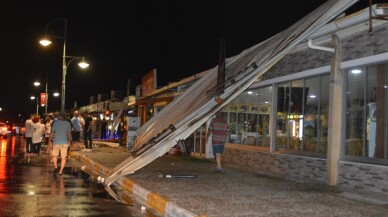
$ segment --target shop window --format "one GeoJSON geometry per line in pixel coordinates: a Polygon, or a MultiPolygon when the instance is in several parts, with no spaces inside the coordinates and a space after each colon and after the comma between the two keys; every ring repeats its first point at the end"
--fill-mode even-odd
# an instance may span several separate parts
{"type": "Polygon", "coordinates": [[[388,117],[387,110],[388,106],[387,81],[387,64],[382,64],[373,66],[353,68],[347,71],[347,89],[346,93],[347,97],[346,118],[346,131],[345,154],[349,156],[353,156],[371,158],[387,158],[387,145],[388,117]]]}
{"type": "Polygon", "coordinates": [[[270,142],[269,137],[269,117],[271,110],[271,103],[272,87],[265,87],[252,90],[248,90],[242,93],[227,105],[223,110],[229,124],[230,134],[227,142],[231,143],[258,146],[265,146],[269,147],[270,142]]]}
{"type": "Polygon", "coordinates": [[[284,148],[292,150],[302,150],[303,127],[304,119],[303,112],[305,105],[309,89],[304,85],[304,80],[297,80],[295,81],[289,82],[279,85],[278,90],[278,121],[277,144],[277,148],[284,148]]]}
{"type": "Polygon", "coordinates": [[[329,88],[329,75],[325,76],[310,78],[305,80],[305,85],[309,91],[306,98],[306,102],[304,106],[303,125],[303,151],[312,152],[323,153],[327,153],[327,144],[328,122],[329,88]]]}
{"type": "Polygon", "coordinates": [[[318,153],[327,153],[327,147],[328,116],[329,90],[329,76],[327,75],[317,77],[304,79],[283,83],[278,85],[277,112],[277,124],[276,149],[278,150],[282,149],[318,153]]]}

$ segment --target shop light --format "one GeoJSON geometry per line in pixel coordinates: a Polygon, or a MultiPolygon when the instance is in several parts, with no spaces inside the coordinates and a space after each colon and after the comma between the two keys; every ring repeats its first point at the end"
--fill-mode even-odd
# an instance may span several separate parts
{"type": "Polygon", "coordinates": [[[362,71],[359,69],[352,69],[351,72],[353,74],[360,74],[362,71]]]}
{"type": "Polygon", "coordinates": [[[316,95],[310,95],[310,98],[316,98],[316,95]]]}

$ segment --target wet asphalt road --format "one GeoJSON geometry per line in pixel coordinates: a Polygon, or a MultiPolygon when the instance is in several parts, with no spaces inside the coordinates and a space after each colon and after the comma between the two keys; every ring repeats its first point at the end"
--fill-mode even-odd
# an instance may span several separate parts
{"type": "Polygon", "coordinates": [[[15,216],[121,216],[153,216],[152,213],[141,212],[141,206],[135,203],[129,205],[118,203],[107,194],[102,186],[89,178],[89,176],[80,169],[81,165],[76,161],[72,159],[68,159],[64,173],[61,177],[53,172],[53,168],[50,156],[43,154],[36,156],[25,156],[24,147],[24,138],[17,136],[9,136],[8,139],[0,139],[0,217],[15,216]]]}

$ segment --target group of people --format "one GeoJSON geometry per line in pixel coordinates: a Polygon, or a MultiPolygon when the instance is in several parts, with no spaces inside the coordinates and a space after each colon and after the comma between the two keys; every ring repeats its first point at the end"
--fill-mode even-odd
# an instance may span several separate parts
{"type": "MultiPolygon", "coordinates": [[[[31,115],[29,119],[25,122],[26,128],[25,136],[26,140],[26,150],[27,154],[39,155],[41,147],[42,139],[44,136],[44,140],[47,145],[47,152],[49,155],[51,151],[55,171],[61,176],[65,165],[68,152],[71,146],[75,149],[83,148],[80,142],[81,131],[83,131],[84,147],[83,151],[89,152],[92,151],[92,130],[93,118],[86,112],[83,117],[80,116],[78,111],[74,110],[72,119],[67,119],[65,112],[59,112],[53,119],[50,117],[46,117],[45,123],[36,115],[31,115]],[[61,164],[58,169],[58,157],[61,156],[61,164]]],[[[212,135],[212,142],[213,152],[216,162],[216,172],[222,172],[221,161],[221,156],[224,151],[224,147],[229,131],[228,124],[221,111],[218,111],[209,126],[209,135],[212,135]]],[[[125,146],[124,141],[124,137],[126,130],[126,125],[122,118],[119,116],[117,130],[120,146],[125,146]]],[[[103,140],[103,136],[106,132],[101,135],[103,140]]]]}
{"type": "Polygon", "coordinates": [[[84,117],[80,116],[79,112],[76,109],[73,113],[73,116],[70,121],[72,129],[71,136],[71,146],[76,150],[83,148],[85,148],[81,150],[84,151],[88,152],[92,151],[92,128],[93,120],[91,116],[86,112],[84,113],[84,117]],[[84,145],[81,144],[80,140],[81,136],[81,132],[83,132],[84,145]]]}
{"type": "MultiPolygon", "coordinates": [[[[117,132],[116,130],[119,146],[119,147],[123,148],[126,146],[125,142],[125,138],[127,130],[126,124],[127,124],[123,118],[119,116],[118,118],[117,116],[117,132]]],[[[100,138],[101,140],[105,140],[109,139],[109,135],[111,135],[111,133],[110,131],[108,136],[107,138],[108,122],[104,119],[102,119],[100,127],[100,138]]],[[[114,135],[112,132],[112,136],[114,135]]]]}
{"type": "Polygon", "coordinates": [[[82,150],[88,152],[92,151],[92,130],[93,118],[86,112],[82,118],[77,110],[73,112],[73,117],[70,119],[67,118],[66,113],[60,112],[52,118],[47,116],[45,123],[36,115],[31,115],[25,124],[26,130],[25,134],[26,144],[26,154],[39,155],[41,146],[43,140],[47,146],[47,154],[52,154],[53,162],[55,171],[61,176],[65,165],[68,152],[71,147],[76,148],[80,148],[80,139],[81,131],[83,131],[85,149],[82,150]],[[58,168],[58,157],[61,157],[61,164],[58,168]]]}
{"type": "Polygon", "coordinates": [[[32,114],[26,122],[25,124],[26,130],[25,134],[26,142],[26,150],[27,154],[37,155],[41,155],[40,154],[42,139],[48,137],[49,133],[51,130],[51,125],[50,127],[51,119],[49,118],[47,119],[45,123],[44,123],[42,119],[37,115],[32,114]]]}

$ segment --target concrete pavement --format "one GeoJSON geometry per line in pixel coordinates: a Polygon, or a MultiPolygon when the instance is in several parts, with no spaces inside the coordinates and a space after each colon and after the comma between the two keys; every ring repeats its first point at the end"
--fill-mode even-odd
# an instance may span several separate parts
{"type": "MultiPolygon", "coordinates": [[[[358,192],[330,187],[319,183],[315,184],[303,184],[275,178],[261,176],[242,172],[224,165],[225,171],[220,173],[215,171],[215,164],[213,160],[200,159],[193,157],[174,156],[164,155],[135,173],[124,177],[114,184],[118,190],[118,194],[123,201],[133,198],[138,202],[160,216],[212,216],[217,217],[240,216],[275,216],[279,217],[300,216],[316,216],[321,217],[338,216],[345,217],[388,216],[388,199],[379,194],[367,195],[363,192],[358,192]],[[166,175],[174,175],[179,178],[166,178],[166,175]]],[[[115,143],[106,143],[95,141],[96,148],[91,152],[72,151],[70,155],[82,163],[86,172],[96,179],[100,175],[107,177],[110,170],[130,156],[125,149],[117,148],[115,143]]]]}

